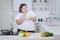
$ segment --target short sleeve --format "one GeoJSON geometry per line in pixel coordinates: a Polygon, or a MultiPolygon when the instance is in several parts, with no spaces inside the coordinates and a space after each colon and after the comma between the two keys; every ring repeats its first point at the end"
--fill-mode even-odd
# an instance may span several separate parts
{"type": "Polygon", "coordinates": [[[20,19],[23,15],[20,13],[16,15],[15,20],[16,20],[20,19]]]}

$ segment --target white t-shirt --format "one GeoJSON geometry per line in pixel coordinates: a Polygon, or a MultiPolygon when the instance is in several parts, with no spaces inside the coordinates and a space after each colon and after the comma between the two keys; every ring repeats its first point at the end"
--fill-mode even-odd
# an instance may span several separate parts
{"type": "MultiPolygon", "coordinates": [[[[29,20],[29,16],[33,16],[34,18],[35,14],[34,13],[30,11],[31,12],[27,12],[27,14],[23,23],[19,25],[17,23],[17,29],[26,30],[31,31],[35,30],[35,27],[33,22],[30,18],[29,20]]],[[[23,18],[23,14],[22,13],[18,13],[16,17],[15,16],[15,20],[17,20],[21,18],[22,16],[23,18]]]]}

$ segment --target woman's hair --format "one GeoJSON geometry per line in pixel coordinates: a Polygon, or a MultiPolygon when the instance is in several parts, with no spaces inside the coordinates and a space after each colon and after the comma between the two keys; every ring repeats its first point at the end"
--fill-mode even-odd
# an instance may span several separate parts
{"type": "Polygon", "coordinates": [[[23,6],[27,6],[27,5],[23,3],[23,4],[20,5],[19,9],[19,13],[23,11],[21,10],[23,6]]]}

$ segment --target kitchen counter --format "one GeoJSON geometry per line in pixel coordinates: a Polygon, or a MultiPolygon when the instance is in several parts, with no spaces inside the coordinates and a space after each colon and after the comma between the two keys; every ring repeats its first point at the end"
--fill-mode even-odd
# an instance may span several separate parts
{"type": "Polygon", "coordinates": [[[39,24],[43,26],[40,27],[43,27],[45,31],[52,32],[55,34],[53,35],[60,35],[60,23],[41,23],[39,24]]]}
{"type": "Polygon", "coordinates": [[[60,40],[60,36],[58,35],[56,35],[52,37],[37,37],[35,36],[34,38],[32,34],[32,37],[20,37],[17,35],[3,35],[1,36],[0,34],[0,40],[60,40]]]}

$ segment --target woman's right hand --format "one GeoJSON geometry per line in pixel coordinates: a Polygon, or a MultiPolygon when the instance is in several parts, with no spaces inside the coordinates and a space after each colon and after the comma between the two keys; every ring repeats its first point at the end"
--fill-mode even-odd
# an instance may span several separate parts
{"type": "Polygon", "coordinates": [[[25,19],[26,14],[23,14],[23,17],[17,20],[16,21],[17,24],[19,25],[23,23],[25,19]]]}

